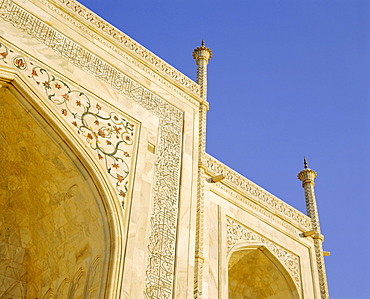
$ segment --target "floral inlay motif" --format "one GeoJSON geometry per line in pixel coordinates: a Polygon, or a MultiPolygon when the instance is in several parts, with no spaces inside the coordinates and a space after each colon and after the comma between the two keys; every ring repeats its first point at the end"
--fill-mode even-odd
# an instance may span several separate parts
{"type": "Polygon", "coordinates": [[[7,47],[0,43],[0,60],[3,60],[4,63],[7,63],[7,61],[5,60],[9,54],[10,51],[12,53],[13,51],[8,49],[7,47]]]}
{"type": "Polygon", "coordinates": [[[13,58],[13,63],[18,69],[22,70],[26,70],[27,66],[27,64],[25,60],[22,56],[17,56],[13,58]]]}
{"type": "Polygon", "coordinates": [[[273,242],[259,234],[249,229],[243,225],[233,220],[234,219],[227,218],[227,244],[229,253],[234,245],[244,242],[252,243],[255,242],[261,243],[265,245],[282,263],[290,273],[298,288],[301,288],[300,262],[298,256],[290,252],[273,242]]]}
{"type": "MultiPolygon", "coordinates": [[[[152,207],[151,221],[151,229],[148,247],[148,258],[145,287],[146,298],[172,298],[174,280],[175,256],[178,210],[182,145],[182,133],[184,122],[184,112],[151,91],[136,81],[131,79],[119,68],[107,61],[103,60],[93,52],[72,40],[62,33],[10,0],[3,0],[0,5],[0,18],[6,22],[23,31],[28,37],[33,38],[59,55],[67,62],[88,73],[99,81],[108,85],[116,92],[128,98],[159,118],[158,144],[156,153],[152,207]]],[[[75,121],[67,109],[59,111],[61,118],[70,122],[75,121]]],[[[174,88],[173,84],[164,80],[169,87],[174,88]]],[[[136,59],[128,58],[138,66],[136,59]]],[[[194,82],[197,92],[199,92],[199,86],[194,82]]],[[[90,108],[94,110],[95,105],[91,102],[90,108]]],[[[39,88],[48,88],[40,83],[39,88]]],[[[121,157],[126,161],[133,158],[121,157]]],[[[54,107],[61,107],[55,103],[54,107]]],[[[156,78],[162,77],[155,74],[156,78]]],[[[32,68],[29,63],[28,69],[32,68]]],[[[58,13],[62,11],[55,9],[58,13]]],[[[127,55],[125,59],[131,56],[127,55]]],[[[80,136],[84,137],[80,132],[80,136]]]]}
{"type": "MultiPolygon", "coordinates": [[[[129,119],[113,111],[107,112],[103,109],[102,105],[91,99],[88,95],[81,91],[73,89],[66,81],[56,77],[44,68],[35,65],[31,62],[27,62],[25,57],[18,55],[12,58],[12,62],[16,68],[22,71],[27,71],[27,63],[31,66],[28,76],[44,91],[48,99],[54,106],[67,123],[69,123],[95,154],[97,161],[102,164],[109,176],[114,182],[117,193],[120,197],[123,205],[129,189],[128,182],[130,172],[129,167],[136,127],[129,119]]],[[[0,43],[0,57],[6,64],[9,53],[15,53],[4,45],[0,43]]]]}

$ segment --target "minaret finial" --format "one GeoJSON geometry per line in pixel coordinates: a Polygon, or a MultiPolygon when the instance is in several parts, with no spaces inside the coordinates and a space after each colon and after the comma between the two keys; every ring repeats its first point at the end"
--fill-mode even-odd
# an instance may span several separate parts
{"type": "Polygon", "coordinates": [[[304,159],[304,168],[307,169],[308,168],[308,164],[305,156],[304,159]]]}
{"type": "Polygon", "coordinates": [[[199,60],[202,59],[203,59],[207,62],[205,63],[208,64],[208,62],[212,57],[212,52],[209,48],[205,47],[205,43],[202,39],[201,46],[194,49],[193,54],[194,59],[196,59],[196,63],[199,64],[199,60]]]}

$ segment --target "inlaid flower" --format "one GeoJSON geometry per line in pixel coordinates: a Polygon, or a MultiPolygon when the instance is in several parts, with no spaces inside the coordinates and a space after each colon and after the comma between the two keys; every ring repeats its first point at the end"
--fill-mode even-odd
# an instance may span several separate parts
{"type": "Polygon", "coordinates": [[[105,132],[101,129],[98,129],[98,135],[104,138],[106,137],[106,136],[105,132]]]}
{"type": "Polygon", "coordinates": [[[42,83],[45,88],[50,89],[51,89],[50,83],[47,81],[45,81],[42,83]]]}
{"type": "Polygon", "coordinates": [[[122,128],[115,126],[113,126],[113,128],[117,135],[121,133],[119,132],[123,129],[122,128]]]}
{"type": "Polygon", "coordinates": [[[14,59],[14,65],[19,69],[24,70],[26,68],[26,64],[25,60],[21,57],[17,57],[15,58],[14,59]]]}
{"type": "Polygon", "coordinates": [[[124,177],[119,174],[117,174],[117,178],[120,183],[126,178],[124,177]]]}
{"type": "Polygon", "coordinates": [[[65,101],[68,101],[69,99],[69,94],[67,93],[65,94],[63,94],[62,97],[65,101]]]}

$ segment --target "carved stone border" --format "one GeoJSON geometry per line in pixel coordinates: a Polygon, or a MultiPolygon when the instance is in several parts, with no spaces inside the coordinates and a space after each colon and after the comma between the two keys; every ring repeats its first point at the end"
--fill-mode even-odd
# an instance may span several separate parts
{"type": "Polygon", "coordinates": [[[148,258],[146,286],[145,295],[149,298],[171,298],[173,290],[175,251],[178,210],[179,183],[180,177],[183,123],[184,113],[171,104],[156,95],[138,83],[128,77],[119,70],[68,38],[10,0],[3,0],[0,4],[0,17],[39,41],[81,69],[86,71],[98,79],[106,83],[118,92],[139,104],[159,117],[160,121],[159,139],[155,164],[155,179],[153,193],[153,207],[150,221],[151,227],[148,249],[148,258]]]}
{"type": "Polygon", "coordinates": [[[163,79],[144,65],[131,57],[118,48],[120,47],[138,59],[142,60],[146,63],[151,64],[154,69],[161,74],[169,77],[183,88],[198,96],[200,95],[200,86],[195,82],[164,61],[141,45],[122,32],[76,1],[72,0],[38,0],[42,3],[87,33],[127,59],[155,78],[168,86],[194,104],[199,104],[172,84],[163,79]],[[63,6],[63,8],[69,13],[65,13],[55,5],[63,6]],[[88,27],[92,27],[100,34],[97,34],[88,27]],[[104,39],[101,35],[108,37],[108,40],[104,39]],[[115,46],[112,42],[116,43],[119,47],[115,46]],[[85,23],[86,25],[81,24],[81,22],[85,23]],[[77,22],[75,18],[79,18],[77,22]],[[52,2],[57,4],[50,4],[52,2]]]}
{"type": "Polygon", "coordinates": [[[246,242],[251,243],[256,242],[264,244],[278,259],[291,275],[293,279],[299,290],[301,290],[301,284],[300,261],[299,256],[296,255],[288,251],[279,245],[273,242],[261,235],[247,228],[247,227],[228,217],[227,218],[227,242],[228,254],[236,244],[246,242]]]}
{"type": "Polygon", "coordinates": [[[243,194],[246,194],[248,198],[254,199],[256,203],[274,210],[278,214],[285,218],[289,219],[289,222],[300,228],[310,230],[311,228],[311,219],[306,215],[297,210],[249,180],[228,167],[219,161],[207,154],[202,155],[202,164],[208,173],[217,174],[223,174],[225,178],[222,183],[228,185],[234,189],[239,191],[243,194]]]}
{"type": "MultiPolygon", "coordinates": [[[[287,221],[284,220],[257,204],[245,197],[234,191],[230,188],[229,187],[219,183],[218,187],[229,195],[227,198],[227,200],[236,205],[240,205],[243,210],[243,205],[247,206],[251,208],[256,212],[259,213],[268,218],[275,223],[276,223],[284,227],[289,230],[295,235],[299,235],[302,231],[298,229],[287,221]],[[242,204],[241,206],[240,204],[241,202],[242,204]]],[[[312,240],[308,239],[307,240],[308,242],[312,242],[312,240]]]]}

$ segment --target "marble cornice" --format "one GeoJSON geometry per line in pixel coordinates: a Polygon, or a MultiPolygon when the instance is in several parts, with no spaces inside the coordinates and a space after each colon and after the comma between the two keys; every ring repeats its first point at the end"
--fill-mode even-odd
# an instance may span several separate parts
{"type": "Polygon", "coordinates": [[[157,80],[169,87],[177,93],[195,105],[202,103],[208,105],[208,103],[200,98],[200,86],[191,79],[135,41],[124,33],[101,18],[84,6],[76,1],[72,0],[37,0],[78,28],[126,59],[157,80]]]}
{"type": "Polygon", "coordinates": [[[200,167],[204,169],[206,174],[212,176],[222,174],[226,177],[215,185],[223,185],[251,201],[290,223],[300,230],[304,230],[311,229],[312,224],[311,220],[308,216],[297,210],[251,181],[241,175],[205,152],[202,156],[200,167]]]}

